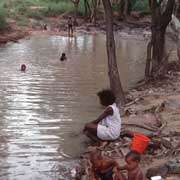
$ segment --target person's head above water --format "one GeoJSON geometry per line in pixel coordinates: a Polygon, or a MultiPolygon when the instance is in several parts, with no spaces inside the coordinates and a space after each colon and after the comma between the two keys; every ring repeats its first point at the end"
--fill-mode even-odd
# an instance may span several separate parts
{"type": "Polygon", "coordinates": [[[114,94],[111,90],[107,89],[105,89],[103,90],[98,92],[97,94],[100,100],[100,102],[103,106],[107,106],[111,105],[115,102],[116,98],[114,94]]]}
{"type": "Polygon", "coordinates": [[[65,52],[64,54],[63,52],[60,58],[61,61],[63,61],[67,59],[65,52]]]}
{"type": "Polygon", "coordinates": [[[26,70],[26,66],[27,65],[23,64],[21,66],[21,71],[25,71],[26,70]]]}

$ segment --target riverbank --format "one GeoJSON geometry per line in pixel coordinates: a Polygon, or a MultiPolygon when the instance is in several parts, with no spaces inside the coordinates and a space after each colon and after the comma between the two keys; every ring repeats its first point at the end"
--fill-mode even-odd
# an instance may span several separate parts
{"type": "MultiPolygon", "coordinates": [[[[24,25],[19,25],[16,21],[12,20],[9,20],[8,23],[9,24],[7,29],[0,33],[0,44],[2,44],[6,43],[10,41],[14,42],[18,42],[19,39],[22,39],[28,36],[45,35],[55,35],[68,36],[67,29],[67,18],[66,16],[64,17],[50,17],[44,21],[37,20],[33,19],[28,19],[29,23],[23,26],[24,25]]],[[[114,24],[114,28],[115,32],[120,32],[120,36],[125,38],[126,36],[133,35],[138,35],[138,34],[144,39],[148,38],[150,35],[150,17],[148,16],[146,17],[140,18],[136,19],[137,18],[130,17],[125,21],[115,21],[114,24]],[[136,20],[135,24],[134,22],[135,18],[136,20]]],[[[106,29],[106,25],[104,21],[105,20],[98,20],[96,24],[91,23],[87,22],[82,18],[78,18],[78,24],[79,25],[74,28],[75,35],[81,33],[94,34],[101,33],[105,33],[106,29]]]]}
{"type": "MultiPolygon", "coordinates": [[[[126,104],[124,117],[123,115],[122,120],[122,128],[121,137],[115,142],[110,143],[102,152],[104,155],[117,160],[120,164],[124,164],[124,158],[128,151],[129,152],[132,140],[134,133],[139,133],[143,134],[147,136],[152,140],[146,152],[142,156],[141,167],[145,175],[150,176],[160,175],[167,180],[178,180],[180,177],[180,137],[180,75],[180,64],[176,62],[172,62],[169,68],[168,75],[164,79],[149,81],[142,85],[138,84],[136,88],[131,89],[128,93],[126,97],[130,102],[126,104]],[[172,162],[172,160],[174,161],[172,166],[172,162]],[[156,168],[152,169],[149,168],[156,168]]],[[[90,175],[91,164],[89,158],[89,153],[95,149],[96,149],[96,146],[88,146],[87,151],[83,154],[81,163],[83,168],[77,174],[77,175],[85,173],[80,179],[88,179],[90,175]]]]}
{"type": "Polygon", "coordinates": [[[6,31],[0,33],[0,44],[5,44],[9,42],[13,42],[17,43],[19,39],[22,39],[30,35],[31,34],[27,31],[22,30],[18,28],[12,27],[10,27],[10,29],[6,31]]]}

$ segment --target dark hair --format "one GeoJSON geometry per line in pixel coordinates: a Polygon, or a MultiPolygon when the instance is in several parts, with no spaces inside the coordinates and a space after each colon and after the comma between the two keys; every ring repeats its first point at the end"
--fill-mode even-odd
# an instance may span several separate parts
{"type": "Polygon", "coordinates": [[[67,54],[63,53],[62,52],[62,56],[65,56],[67,54]]]}
{"type": "Polygon", "coordinates": [[[141,158],[141,155],[136,151],[133,150],[128,153],[127,154],[125,157],[126,161],[128,158],[132,158],[132,160],[140,162],[141,158]]]}
{"type": "Polygon", "coordinates": [[[24,65],[23,63],[21,66],[21,71],[25,71],[26,67],[25,63],[24,65]]]}
{"type": "Polygon", "coordinates": [[[102,105],[108,106],[109,105],[113,104],[115,102],[116,98],[114,94],[111,90],[107,89],[105,89],[100,91],[97,93],[97,94],[101,101],[102,105]]]}

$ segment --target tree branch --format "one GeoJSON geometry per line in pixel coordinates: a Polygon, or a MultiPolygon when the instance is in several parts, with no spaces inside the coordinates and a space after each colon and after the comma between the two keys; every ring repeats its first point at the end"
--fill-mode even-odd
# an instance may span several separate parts
{"type": "Polygon", "coordinates": [[[171,15],[175,4],[175,0],[168,0],[165,11],[164,12],[162,15],[163,16],[168,16],[170,14],[171,15]]]}
{"type": "Polygon", "coordinates": [[[160,0],[159,3],[160,6],[161,4],[163,1],[164,0],[160,0]]]}
{"type": "Polygon", "coordinates": [[[171,17],[175,3],[175,0],[168,0],[166,7],[166,8],[160,19],[160,20],[164,26],[167,26],[171,20],[171,17]]]}

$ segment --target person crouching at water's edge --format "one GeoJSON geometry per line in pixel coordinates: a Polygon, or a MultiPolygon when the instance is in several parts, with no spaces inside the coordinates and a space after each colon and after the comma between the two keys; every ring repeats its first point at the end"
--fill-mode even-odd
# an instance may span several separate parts
{"type": "Polygon", "coordinates": [[[84,131],[83,129],[84,134],[90,138],[90,139],[95,140],[100,142],[100,148],[103,148],[108,142],[109,141],[116,140],[120,135],[121,126],[121,122],[120,113],[118,108],[115,102],[116,99],[115,96],[111,90],[107,89],[105,90],[103,90],[97,93],[97,94],[99,98],[101,106],[102,104],[105,108],[105,109],[99,117],[95,120],[89,123],[85,124],[84,131]]]}

